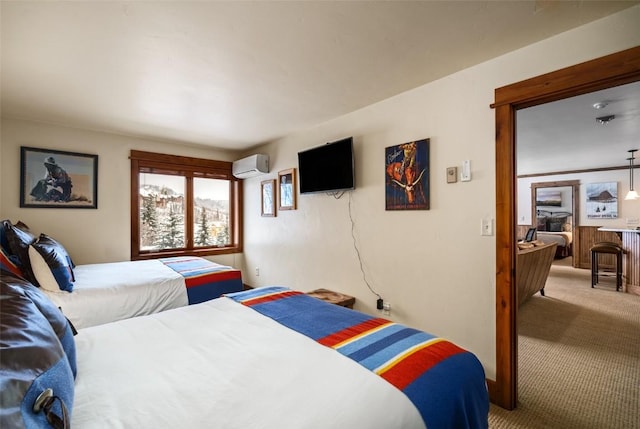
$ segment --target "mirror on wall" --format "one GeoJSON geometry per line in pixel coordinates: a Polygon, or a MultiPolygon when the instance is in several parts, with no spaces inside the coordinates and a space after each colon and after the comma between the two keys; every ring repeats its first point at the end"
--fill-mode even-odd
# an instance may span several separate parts
{"type": "Polygon", "coordinates": [[[557,242],[556,258],[564,258],[573,255],[574,241],[574,236],[573,232],[579,222],[578,203],[579,181],[564,181],[559,182],[531,183],[532,224],[536,229],[536,239],[546,243],[557,242]]]}

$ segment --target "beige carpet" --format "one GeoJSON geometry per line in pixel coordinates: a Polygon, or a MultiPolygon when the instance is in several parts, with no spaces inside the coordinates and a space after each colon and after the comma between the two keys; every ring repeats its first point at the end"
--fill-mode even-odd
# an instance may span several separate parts
{"type": "Polygon", "coordinates": [[[640,297],[615,291],[615,279],[605,279],[592,290],[589,270],[574,269],[569,266],[570,258],[555,262],[545,288],[546,298],[537,294],[520,308],[518,314],[519,346],[519,390],[518,407],[513,412],[491,405],[489,424],[490,428],[532,428],[627,429],[640,428],[640,297]]]}

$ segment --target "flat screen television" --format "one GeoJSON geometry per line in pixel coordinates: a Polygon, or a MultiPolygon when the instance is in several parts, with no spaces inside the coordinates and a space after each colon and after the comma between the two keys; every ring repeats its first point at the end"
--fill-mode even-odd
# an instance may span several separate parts
{"type": "Polygon", "coordinates": [[[355,189],[353,145],[352,136],[340,140],[306,150],[298,153],[298,165],[300,193],[303,194],[324,192],[329,193],[355,189]]]}

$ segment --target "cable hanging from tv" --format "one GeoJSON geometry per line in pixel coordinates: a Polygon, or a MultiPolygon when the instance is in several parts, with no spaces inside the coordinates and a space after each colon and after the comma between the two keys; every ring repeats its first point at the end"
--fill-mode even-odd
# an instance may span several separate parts
{"type": "Polygon", "coordinates": [[[372,293],[378,297],[377,309],[382,309],[382,299],[381,295],[376,292],[371,286],[368,281],[364,270],[361,257],[360,252],[357,246],[355,235],[355,222],[354,222],[351,210],[351,193],[349,193],[348,207],[350,222],[351,220],[351,233],[353,241],[354,248],[356,252],[358,258],[361,274],[362,272],[363,279],[366,285],[372,293]]]}

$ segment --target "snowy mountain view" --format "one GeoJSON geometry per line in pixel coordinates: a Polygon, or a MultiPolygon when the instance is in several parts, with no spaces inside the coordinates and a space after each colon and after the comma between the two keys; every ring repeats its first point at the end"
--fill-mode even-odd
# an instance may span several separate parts
{"type": "MultiPolygon", "coordinates": [[[[141,184],[139,192],[140,222],[140,246],[141,250],[175,249],[185,247],[186,234],[185,221],[185,195],[172,186],[145,183],[141,184]]],[[[229,244],[229,199],[213,199],[200,196],[196,196],[194,200],[195,214],[193,229],[194,243],[196,247],[224,246],[229,244]]],[[[153,176],[148,173],[143,176],[153,176]]]]}

